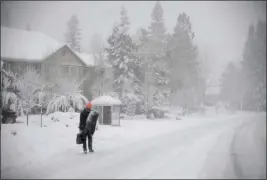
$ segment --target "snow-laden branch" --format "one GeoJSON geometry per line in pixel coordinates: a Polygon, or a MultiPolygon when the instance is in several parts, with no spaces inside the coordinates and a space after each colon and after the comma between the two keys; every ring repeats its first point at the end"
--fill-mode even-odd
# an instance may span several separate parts
{"type": "Polygon", "coordinates": [[[47,114],[57,111],[62,111],[66,112],[71,108],[79,110],[81,110],[88,101],[88,99],[82,94],[81,85],[82,84],[84,79],[80,80],[82,81],[77,81],[76,79],[63,77],[57,79],[54,87],[53,96],[52,100],[49,101],[47,108],[47,114]]]}
{"type": "Polygon", "coordinates": [[[30,70],[26,71],[23,75],[19,77],[16,83],[16,87],[18,88],[18,94],[21,104],[22,108],[25,110],[26,110],[27,115],[31,110],[32,108],[40,105],[37,103],[38,97],[38,93],[42,86],[40,74],[34,69],[28,69],[30,70]]]}

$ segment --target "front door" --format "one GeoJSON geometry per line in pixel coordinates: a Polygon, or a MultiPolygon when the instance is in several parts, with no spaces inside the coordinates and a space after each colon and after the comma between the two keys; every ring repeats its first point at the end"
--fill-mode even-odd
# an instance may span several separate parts
{"type": "Polygon", "coordinates": [[[103,109],[103,124],[106,125],[111,125],[111,106],[104,106],[103,109]]]}

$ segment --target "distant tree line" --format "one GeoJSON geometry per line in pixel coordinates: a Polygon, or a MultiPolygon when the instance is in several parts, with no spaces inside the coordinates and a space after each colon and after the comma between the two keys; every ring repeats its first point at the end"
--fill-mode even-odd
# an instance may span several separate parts
{"type": "Polygon", "coordinates": [[[248,31],[248,35],[243,52],[242,60],[239,64],[229,63],[223,75],[221,80],[222,84],[221,97],[223,100],[229,104],[230,108],[242,110],[249,110],[266,111],[266,22],[258,21],[256,26],[251,25],[248,31]]]}

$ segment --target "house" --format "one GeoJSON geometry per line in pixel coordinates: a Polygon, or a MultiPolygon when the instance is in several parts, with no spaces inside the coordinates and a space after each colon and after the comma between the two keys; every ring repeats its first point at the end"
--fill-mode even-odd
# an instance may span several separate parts
{"type": "Polygon", "coordinates": [[[45,80],[51,81],[61,73],[63,75],[65,74],[78,79],[85,79],[81,86],[83,93],[88,99],[92,98],[91,86],[96,78],[95,74],[96,68],[96,64],[93,55],[89,54],[76,52],[67,45],[56,40],[42,33],[33,31],[29,31],[18,29],[9,28],[1,26],[1,61],[5,63],[3,63],[3,68],[7,71],[11,71],[19,75],[29,68],[34,68],[40,72],[41,74],[45,76],[45,80]]]}

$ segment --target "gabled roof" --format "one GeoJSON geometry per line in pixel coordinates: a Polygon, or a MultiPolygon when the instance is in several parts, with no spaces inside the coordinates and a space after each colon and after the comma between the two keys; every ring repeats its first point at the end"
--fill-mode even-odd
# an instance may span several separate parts
{"type": "Polygon", "coordinates": [[[93,55],[91,54],[84,53],[82,52],[78,52],[72,49],[69,45],[64,45],[67,46],[82,62],[87,66],[94,66],[95,64],[95,60],[93,55]]]}
{"type": "Polygon", "coordinates": [[[1,26],[1,58],[11,59],[12,60],[17,61],[40,62],[42,61],[52,54],[65,46],[67,46],[76,56],[80,60],[87,66],[94,66],[95,64],[93,55],[85,53],[81,53],[77,52],[64,43],[58,41],[42,33],[34,31],[30,31],[19,29],[10,28],[1,26]]]}
{"type": "Polygon", "coordinates": [[[1,26],[1,58],[17,59],[21,59],[35,62],[38,61],[42,61],[45,57],[46,56],[52,53],[62,46],[63,44],[44,34],[39,32],[22,30],[20,29],[9,28],[1,26]]]}

